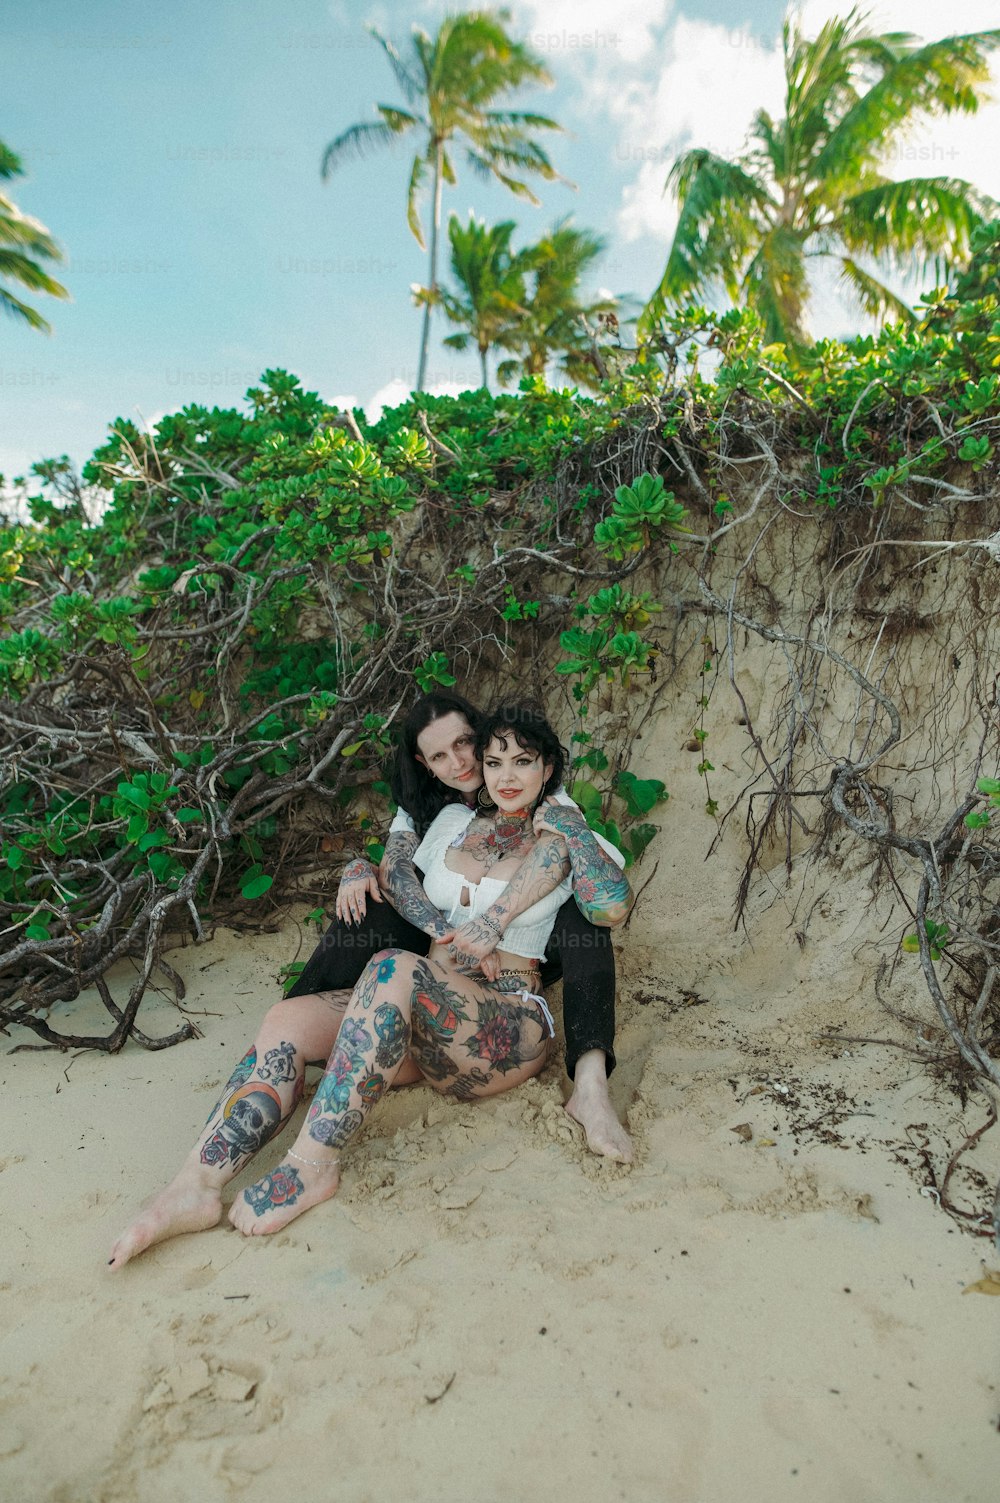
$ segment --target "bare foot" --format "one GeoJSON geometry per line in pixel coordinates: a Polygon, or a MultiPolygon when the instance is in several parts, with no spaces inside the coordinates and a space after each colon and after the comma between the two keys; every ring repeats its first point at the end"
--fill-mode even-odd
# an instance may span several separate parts
{"type": "Polygon", "coordinates": [[[112,1250],[110,1265],[115,1271],[150,1246],[175,1235],[207,1229],[217,1224],[222,1214],[221,1196],[218,1189],[205,1185],[194,1171],[184,1168],[167,1187],[148,1204],[117,1240],[112,1250]]]}
{"type": "Polygon", "coordinates": [[[336,1195],[340,1180],[338,1160],[332,1159],[329,1165],[320,1168],[287,1158],[273,1171],[237,1196],[229,1212],[229,1219],[233,1226],[245,1235],[268,1235],[281,1229],[309,1208],[336,1195]]]}
{"type": "Polygon", "coordinates": [[[595,1154],[620,1162],[631,1162],[633,1158],[633,1147],[630,1137],[618,1119],[610,1100],[602,1053],[599,1069],[581,1069],[582,1061],[578,1064],[572,1094],[565,1106],[566,1113],[582,1126],[585,1132],[588,1148],[595,1154]]]}

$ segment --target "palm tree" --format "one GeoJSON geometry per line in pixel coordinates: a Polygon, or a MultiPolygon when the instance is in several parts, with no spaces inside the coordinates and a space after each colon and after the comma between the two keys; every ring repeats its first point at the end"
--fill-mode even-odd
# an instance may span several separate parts
{"type": "Polygon", "coordinates": [[[1000,31],[985,31],[923,44],[910,34],[873,34],[857,9],[827,22],[814,40],[805,39],[793,19],[784,24],[785,116],[776,121],[763,109],[754,118],[748,150],[733,162],[698,147],[675,160],[666,184],[677,193],[680,215],[663,276],[640,319],[639,330],[648,334],[667,308],[722,285],[734,301],[741,297],[761,314],[768,340],[799,347],[806,341],[805,310],[809,295],[807,257],[835,257],[862,310],[876,317],[913,317],[910,309],[880,278],[886,271],[933,268],[940,282],[950,265],[966,258],[972,231],[997,208],[993,201],[962,179],[944,176],[893,181],[881,171],[893,140],[919,118],[978,109],[982,85],[990,78],[986,54],[1000,42],[1000,31]],[[856,257],[872,258],[878,274],[864,267],[856,257]]]}
{"type": "Polygon", "coordinates": [[[560,370],[577,384],[596,386],[599,380],[592,353],[593,341],[587,324],[616,313],[620,302],[612,297],[583,298],[579,282],[606,248],[605,239],[587,230],[574,228],[567,217],[560,220],[538,243],[522,252],[523,263],[530,273],[523,311],[506,336],[508,348],[512,345],[520,351],[520,358],[501,362],[497,374],[501,385],[509,385],[519,376],[544,375],[552,358],[562,356],[560,370]]]}
{"type": "Polygon", "coordinates": [[[445,288],[420,288],[415,293],[416,303],[426,305],[431,299],[440,304],[450,322],[463,326],[462,332],[445,337],[443,344],[463,351],[473,342],[479,353],[483,387],[489,389],[488,355],[492,347],[513,348],[512,335],[519,317],[525,315],[525,273],[530,263],[525,253],[512,254],[510,243],[516,224],[509,220],[490,227],[470,214],[468,225],[463,225],[456,214],[449,217],[448,234],[451,250],[451,272],[460,291],[457,295],[445,288]]]}
{"type": "MultiPolygon", "coordinates": [[[[64,259],[62,253],[43,225],[33,217],[23,214],[6,195],[0,193],[0,277],[11,279],[34,292],[44,292],[59,298],[69,298],[69,291],[44,271],[37,258],[59,261],[64,259]]],[[[0,283],[0,307],[13,316],[23,320],[31,327],[44,332],[52,332],[49,323],[35,308],[23,301],[0,283]]],[[[25,174],[21,159],[0,141],[0,179],[10,179],[25,174]]]]}
{"type": "Polygon", "coordinates": [[[412,132],[420,139],[410,172],[407,203],[407,223],[422,249],[426,248],[420,217],[420,201],[430,179],[433,206],[429,258],[429,292],[424,311],[416,389],[423,390],[431,313],[437,290],[437,264],[443,182],[455,185],[454,147],[462,143],[470,166],[482,177],[496,179],[518,196],[538,205],[539,200],[519,175],[536,174],[547,181],[560,177],[532,133],[542,130],[561,130],[559,124],[539,114],[491,109],[492,102],[527,82],[551,84],[552,78],[542,63],[526,46],[511,39],[505,28],[511,13],[503,10],[496,12],[476,11],[444,18],[433,40],[422,28],[413,27],[409,60],[404,60],[393,44],[374,28],[368,28],[385,53],[411,109],[377,104],[380,120],[352,125],[326,147],[321,166],[324,180],[346,156],[386,145],[412,132]]]}

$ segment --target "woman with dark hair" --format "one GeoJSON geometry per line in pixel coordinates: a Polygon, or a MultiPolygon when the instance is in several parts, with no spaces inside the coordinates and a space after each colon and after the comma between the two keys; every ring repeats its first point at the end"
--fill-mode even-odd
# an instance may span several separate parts
{"type": "MultiPolygon", "coordinates": [[[[421,752],[420,737],[434,722],[455,714],[466,724],[458,729],[457,747],[474,747],[482,716],[474,706],[460,695],[447,692],[432,692],[422,696],[404,719],[390,779],[392,796],[398,807],[407,811],[417,829],[423,834],[445,803],[455,801],[456,792],[439,779],[435,768],[421,752]]],[[[468,781],[477,792],[482,779],[468,776],[469,770],[460,768],[455,781],[468,781]]],[[[435,761],[444,755],[439,749],[431,753],[435,761]]]]}
{"type": "MultiPolygon", "coordinates": [[[[350,862],[342,875],[333,919],[290,991],[289,996],[350,991],[368,958],[382,948],[395,946],[425,954],[432,940],[449,939],[468,971],[489,970],[497,939],[490,926],[471,918],[453,934],[426,893],[412,856],[434,816],[449,802],[474,804],[484,782],[474,743],[482,715],[468,700],[448,690],[424,695],[415,703],[402,724],[390,782],[399,810],[392,823],[379,872],[363,858],[350,862]]],[[[591,1151],[623,1162],[632,1159],[631,1143],[611,1104],[607,1081],[614,1068],[616,974],[609,920],[603,910],[607,888],[616,888],[622,857],[609,842],[591,832],[578,808],[559,787],[549,801],[548,828],[565,838],[573,890],[556,917],[541,973],[546,988],[562,978],[563,1021],[566,1040],[566,1068],[574,1088],[565,1109],[583,1128],[591,1151]]],[[[506,899],[515,912],[528,904],[540,871],[540,852],[530,855],[506,899]]]]}
{"type": "MultiPolygon", "coordinates": [[[[370,958],[341,1019],[316,995],[273,1005],[177,1177],[119,1239],[109,1260],[116,1269],[150,1244],[175,1233],[214,1225],[222,1214],[222,1188],[282,1126],[301,1099],[307,1062],[330,1054],[305,1122],[281,1164],[235,1199],[228,1219],[246,1235],[270,1234],[338,1191],[340,1154],[409,1060],[435,1090],[467,1102],[504,1092],[541,1072],[555,1028],[540,987],[540,961],[556,915],[570,888],[566,836],[549,830],[550,798],[562,780],[563,749],[540,711],[527,705],[502,706],[479,724],[474,750],[481,756],[486,810],[478,813],[461,801],[444,803],[414,852],[430,900],[454,932],[464,913],[495,930],[492,973],[466,974],[454,943],[435,941],[427,956],[390,947],[370,958]],[[529,857],[540,852],[539,873],[527,907],[505,900],[529,857]]],[[[632,897],[623,874],[605,893],[610,923],[625,918],[632,897]]]]}

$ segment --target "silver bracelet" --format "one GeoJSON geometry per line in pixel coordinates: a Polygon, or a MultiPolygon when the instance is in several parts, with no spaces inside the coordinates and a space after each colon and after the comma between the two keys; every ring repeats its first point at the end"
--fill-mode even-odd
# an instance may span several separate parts
{"type": "Polygon", "coordinates": [[[324,1162],[310,1160],[298,1154],[294,1150],[288,1149],[287,1156],[312,1167],[316,1167],[322,1169],[337,1167],[340,1163],[340,1159],[324,1162]]]}
{"type": "Polygon", "coordinates": [[[479,915],[478,921],[492,930],[498,941],[503,937],[503,933],[497,921],[491,918],[487,914],[479,915]]]}

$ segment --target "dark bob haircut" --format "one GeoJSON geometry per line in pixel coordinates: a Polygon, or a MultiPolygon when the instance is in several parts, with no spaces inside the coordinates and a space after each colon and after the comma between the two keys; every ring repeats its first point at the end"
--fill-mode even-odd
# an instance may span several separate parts
{"type": "Polygon", "coordinates": [[[543,762],[552,763],[552,771],[541,792],[539,800],[554,793],[561,785],[569,754],[559,740],[540,707],[530,702],[508,702],[494,707],[480,717],[476,740],[476,753],[481,761],[490,741],[496,739],[504,750],[511,735],[521,749],[541,755],[543,762]]]}
{"type": "Polygon", "coordinates": [[[482,718],[481,712],[460,694],[445,691],[429,693],[418,699],[402,722],[390,779],[393,800],[413,819],[417,832],[422,838],[432,821],[446,804],[462,801],[460,792],[447,787],[417,760],[419,753],[417,738],[433,722],[454,712],[463,716],[477,735],[482,718]]]}

